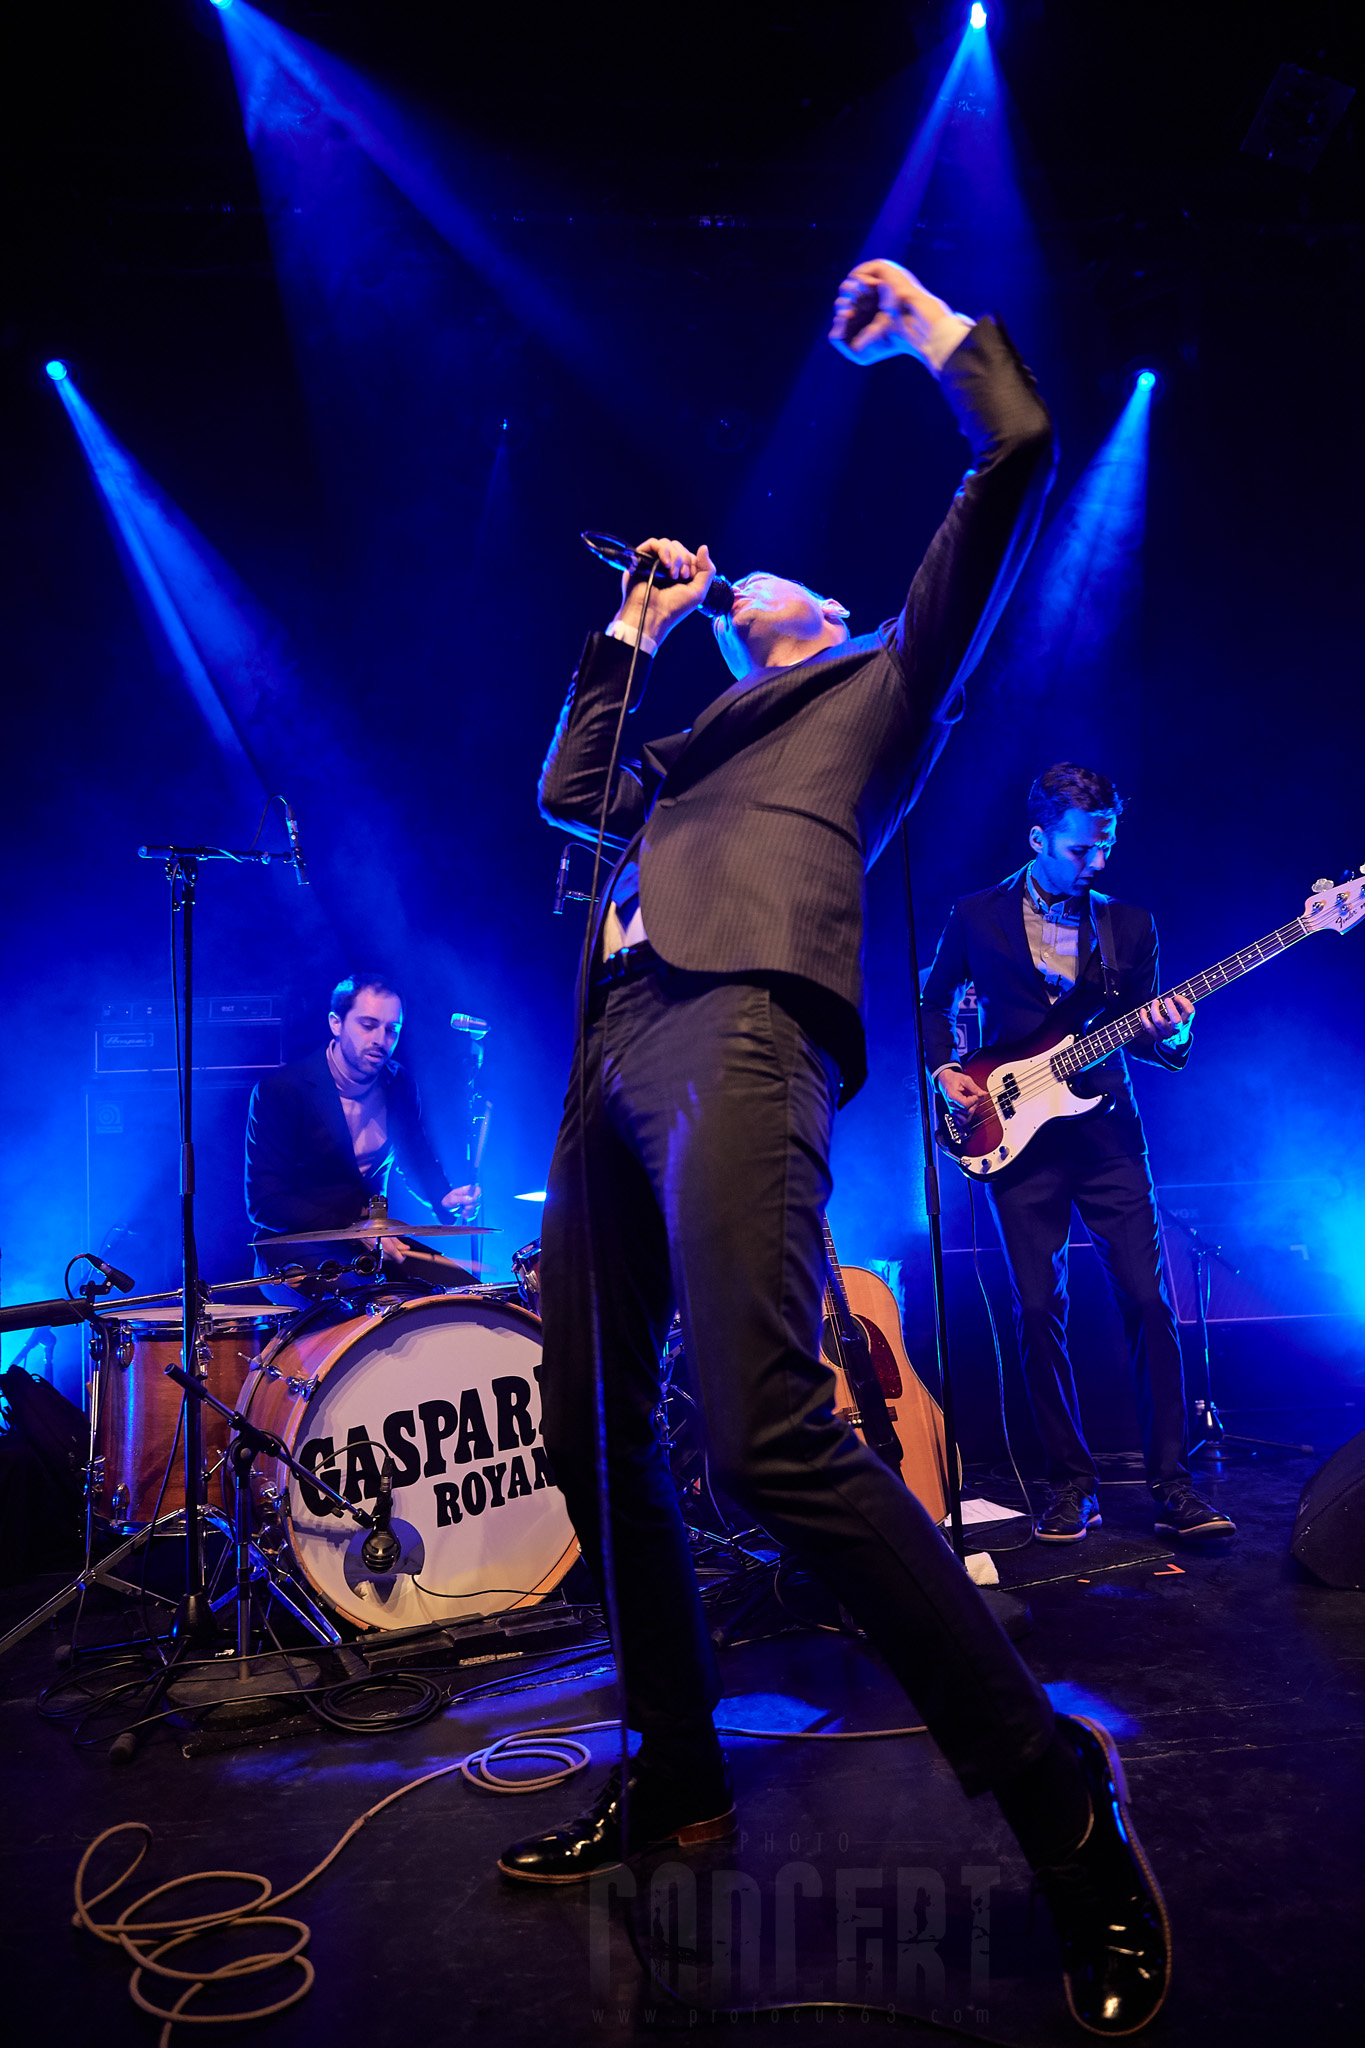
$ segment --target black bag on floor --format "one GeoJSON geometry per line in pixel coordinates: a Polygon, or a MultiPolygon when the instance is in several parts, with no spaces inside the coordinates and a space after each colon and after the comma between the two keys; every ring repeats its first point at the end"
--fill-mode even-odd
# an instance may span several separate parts
{"type": "Polygon", "coordinates": [[[77,1561],[82,1549],[82,1471],[87,1452],[87,1424],[83,1413],[48,1383],[17,1366],[0,1373],[0,1399],[3,1403],[5,1428],[0,1435],[0,1583],[12,1583],[77,1561]]]}

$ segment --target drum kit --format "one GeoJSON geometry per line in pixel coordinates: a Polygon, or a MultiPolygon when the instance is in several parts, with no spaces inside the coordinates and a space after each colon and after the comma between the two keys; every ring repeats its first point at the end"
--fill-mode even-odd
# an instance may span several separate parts
{"type": "Polygon", "coordinates": [[[193,1374],[181,1370],[183,1305],[172,1296],[89,1303],[90,1419],[87,1520],[124,1540],[1,1642],[1,1651],[95,1583],[158,1602],[115,1568],[152,1537],[185,1529],[186,1485],[179,1452],[187,1400],[200,1407],[203,1456],[200,1517],[238,1550],[237,1582],[209,1595],[214,1612],[238,1602],[238,1652],[248,1657],[252,1590],[286,1609],[319,1643],[339,1643],[338,1620],[359,1631],[407,1631],[534,1606],[559,1585],[579,1551],[540,1436],[539,1243],[515,1255],[513,1283],[436,1286],[428,1277],[396,1279],[382,1268],[382,1243],[397,1237],[485,1236],[489,1226],[414,1224],[392,1217],[377,1197],[358,1223],[258,1240],[267,1256],[305,1243],[355,1253],[348,1265],[326,1261],[205,1288],[193,1374]],[[232,1293],[272,1284],[311,1293],[296,1306],[232,1302],[232,1293]]]}

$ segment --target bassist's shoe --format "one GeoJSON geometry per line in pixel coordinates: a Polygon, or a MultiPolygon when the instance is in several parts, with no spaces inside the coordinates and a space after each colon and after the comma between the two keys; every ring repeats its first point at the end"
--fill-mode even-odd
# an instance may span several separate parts
{"type": "Polygon", "coordinates": [[[1064,1955],[1064,1983],[1072,2016],[1089,2032],[1112,2037],[1134,2034],[1151,2021],[1166,1999],[1171,1969],[1171,1934],[1163,1899],[1132,1826],[1122,1765],[1113,1740],[1100,1725],[1080,1717],[1058,1716],[1058,1729],[1075,1748],[1091,1801],[1091,1821],[1084,1839],[1062,1864],[1036,1870],[1035,1881],[1047,1900],[1064,1955]]]}
{"type": "Polygon", "coordinates": [[[526,1883],[565,1884],[585,1881],[597,1873],[619,1867],[626,1858],[668,1844],[690,1847],[728,1838],[737,1831],[732,1784],[725,1762],[701,1775],[685,1777],[632,1760],[628,1785],[629,1843],[623,1845],[619,1764],[614,1766],[591,1809],[563,1828],[511,1845],[499,1859],[498,1868],[507,1877],[526,1883]]]}
{"type": "Polygon", "coordinates": [[[1202,1499],[1188,1482],[1179,1482],[1156,1492],[1155,1532],[1181,1539],[1227,1538],[1236,1534],[1236,1527],[1232,1520],[1202,1499]]]}
{"type": "Polygon", "coordinates": [[[1102,1520],[1097,1497],[1078,1483],[1054,1489],[1048,1507],[1035,1523],[1035,1533],[1038,1540],[1048,1542],[1073,1542],[1083,1539],[1091,1525],[1100,1525],[1102,1520]]]}

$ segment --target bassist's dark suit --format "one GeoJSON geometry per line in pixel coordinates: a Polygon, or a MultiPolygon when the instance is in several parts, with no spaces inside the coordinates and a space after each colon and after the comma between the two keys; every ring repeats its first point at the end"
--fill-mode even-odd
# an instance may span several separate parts
{"type": "MultiPolygon", "coordinates": [[[[1048,1747],[1050,1707],[907,1488],[832,1412],[830,1375],[819,1359],[829,1138],[834,1107],[863,1081],[862,950],[864,876],[916,795],[963,704],[962,689],[1023,561],[1038,520],[1054,453],[1047,411],[1002,329],[983,320],[949,357],[940,378],[974,458],[897,617],[878,632],[740,681],[703,712],[690,732],[653,744],[621,767],[608,794],[608,845],[638,865],[643,922],[659,965],[594,995],[583,1061],[585,1114],[573,1079],[548,1184],[542,1255],[544,1433],[586,1554],[600,1568],[590,1268],[596,1262],[622,1667],[630,1716],[653,1760],[684,1762],[708,1747],[719,1686],[676,1497],[653,1427],[660,1347],[677,1304],[705,1410],[713,1469],[721,1485],[828,1581],[882,1650],[969,1790],[991,1786],[1048,1747]]],[[[541,780],[543,814],[586,839],[596,834],[631,651],[616,639],[589,638],[541,780]]]]}
{"type": "MultiPolygon", "coordinates": [[[[1095,1466],[1083,1434],[1067,1340],[1067,1251],[1073,1203],[1089,1230],[1129,1340],[1149,1485],[1162,1491],[1188,1475],[1185,1465],[1186,1421],[1180,1342],[1164,1279],[1147,1145],[1121,1051],[1078,1078],[1075,1093],[1108,1093],[1113,1109],[1043,1127],[1016,1165],[1003,1170],[986,1185],[1009,1270],[1021,1359],[1051,1483],[1095,1489],[1095,1466]]],[[[923,1003],[926,1057],[930,1074],[954,1059],[953,1021],[959,991],[970,983],[977,993],[983,1046],[1012,1043],[1034,1032],[1053,1010],[1050,991],[1031,955],[1023,917],[1025,869],[990,889],[958,900],[951,911],[925,985],[923,1003]]],[[[1077,1011],[1098,1008],[1106,999],[1097,918],[1106,919],[1112,1014],[1129,1013],[1158,992],[1157,936],[1149,911],[1093,893],[1078,932],[1077,988],[1065,1001],[1077,1011]]],[[[1143,1037],[1128,1049],[1135,1056],[1175,1071],[1189,1059],[1189,1042],[1171,1047],[1143,1037]]]]}

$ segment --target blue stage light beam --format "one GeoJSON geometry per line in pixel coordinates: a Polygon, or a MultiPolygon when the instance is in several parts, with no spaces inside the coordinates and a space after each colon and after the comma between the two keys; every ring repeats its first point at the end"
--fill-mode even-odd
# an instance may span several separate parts
{"type": "Polygon", "coordinates": [[[54,383],[61,383],[68,379],[69,373],[68,365],[60,359],[51,359],[44,365],[46,374],[54,383]]]}
{"type": "Polygon", "coordinates": [[[81,445],[134,588],[219,749],[240,778],[264,793],[244,740],[265,696],[278,694],[282,680],[281,632],[227,565],[105,426],[68,375],[54,384],[81,445]]]}
{"type": "MultiPolygon", "coordinates": [[[[924,272],[927,285],[971,309],[979,292],[993,303],[1013,303],[1008,282],[1038,259],[1036,238],[1025,215],[1003,126],[1002,97],[987,36],[965,28],[950,52],[939,53],[911,142],[859,251],[859,260],[886,256],[924,272]],[[954,208],[957,246],[945,262],[944,237],[931,227],[926,237],[921,216],[942,162],[950,155],[959,163],[981,158],[990,166],[989,175],[971,180],[964,200],[954,208]],[[921,260],[916,239],[934,242],[921,260]],[[1001,258],[1009,264],[1010,280],[1001,283],[1001,258]]],[[[726,525],[722,543],[728,553],[756,561],[766,556],[787,555],[791,573],[815,575],[814,565],[801,566],[797,550],[812,543],[812,510],[826,504],[829,483],[846,451],[870,382],[830,350],[822,330],[799,374],[789,399],[726,525]]]]}
{"type": "Polygon", "coordinates": [[[1150,412],[1156,380],[1149,372],[1139,376],[1119,418],[1052,525],[1033,567],[1030,611],[1033,622],[1035,683],[1051,688],[1099,678],[1111,668],[1117,644],[1140,599],[1145,532],[1150,412]]]}
{"type": "MultiPolygon", "coordinates": [[[[984,5],[980,4],[980,0],[974,0],[969,12],[969,25],[972,30],[983,30],[987,24],[987,11],[984,5]]],[[[215,4],[230,4],[230,0],[215,0],[215,4]]]]}
{"type": "Polygon", "coordinates": [[[243,0],[220,17],[240,99],[248,141],[255,152],[262,136],[274,130],[298,136],[311,116],[337,125],[526,326],[547,342],[614,413],[629,414],[633,397],[645,395],[639,370],[577,316],[541,278],[504,251],[455,189],[451,144],[385,96],[339,58],[276,23],[243,0]]]}
{"type": "Polygon", "coordinates": [[[988,654],[981,695],[989,688],[1017,707],[1021,719],[1047,716],[1056,750],[1056,719],[1065,719],[1064,751],[1077,758],[1112,748],[1114,730],[1132,711],[1123,699],[1136,652],[1136,623],[1142,592],[1151,402],[1160,382],[1152,371],[1138,375],[1117,421],[1040,540],[988,654]]]}

